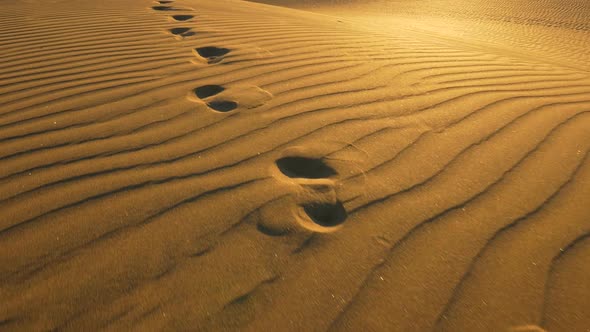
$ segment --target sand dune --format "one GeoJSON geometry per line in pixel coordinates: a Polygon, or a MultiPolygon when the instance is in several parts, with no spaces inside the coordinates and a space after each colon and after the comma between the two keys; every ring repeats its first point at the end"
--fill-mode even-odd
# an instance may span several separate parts
{"type": "Polygon", "coordinates": [[[587,263],[590,228],[590,56],[589,6],[584,0],[467,2],[433,1],[419,10],[414,1],[376,2],[271,2],[296,9],[235,0],[142,0],[68,1],[10,0],[0,15],[0,299],[0,330],[104,330],[275,331],[585,331],[590,329],[590,267],[587,263]]]}
{"type": "Polygon", "coordinates": [[[476,46],[497,53],[523,57],[539,57],[545,62],[555,63],[563,67],[572,67],[589,72],[590,54],[587,50],[590,39],[590,2],[583,0],[503,0],[483,1],[461,0],[431,0],[425,1],[393,0],[253,0],[267,3],[284,5],[331,15],[336,15],[358,22],[374,30],[395,33],[410,28],[415,32],[421,31],[428,35],[451,39],[455,42],[470,47],[476,46]]]}

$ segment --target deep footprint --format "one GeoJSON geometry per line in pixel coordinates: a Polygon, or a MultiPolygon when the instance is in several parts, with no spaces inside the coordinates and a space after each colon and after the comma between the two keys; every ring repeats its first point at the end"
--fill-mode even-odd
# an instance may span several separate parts
{"type": "Polygon", "coordinates": [[[161,0],[163,1],[158,1],[158,3],[163,4],[168,4],[173,2],[174,1],[166,0],[161,0]]]}
{"type": "Polygon", "coordinates": [[[231,101],[213,101],[207,104],[210,108],[219,112],[228,112],[233,110],[237,108],[238,106],[239,105],[235,102],[231,101]]]}
{"type": "Polygon", "coordinates": [[[314,179],[326,178],[338,174],[335,170],[326,164],[320,159],[309,158],[305,157],[289,156],[291,157],[284,157],[276,161],[276,165],[283,174],[291,178],[305,178],[314,179]]]}
{"type": "Polygon", "coordinates": [[[343,223],[347,218],[347,214],[343,206],[340,202],[333,203],[311,203],[302,206],[305,212],[313,222],[321,226],[326,227],[334,227],[339,225],[343,223]]]}
{"type": "Polygon", "coordinates": [[[204,99],[218,94],[225,90],[225,88],[221,86],[217,85],[206,85],[194,89],[194,92],[197,97],[201,99],[204,99]]]}
{"type": "Polygon", "coordinates": [[[186,21],[193,18],[195,16],[189,15],[173,15],[172,18],[177,21],[186,21]]]}
{"type": "Polygon", "coordinates": [[[195,51],[198,55],[207,60],[208,63],[213,63],[218,62],[222,60],[224,55],[229,54],[230,50],[226,48],[220,48],[212,46],[207,46],[209,47],[204,47],[195,49],[195,51]]]}

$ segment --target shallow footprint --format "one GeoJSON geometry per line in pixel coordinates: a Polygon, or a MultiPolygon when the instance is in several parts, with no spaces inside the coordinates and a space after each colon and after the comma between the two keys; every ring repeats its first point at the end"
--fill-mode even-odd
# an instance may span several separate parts
{"type": "Polygon", "coordinates": [[[276,160],[276,164],[279,170],[285,175],[291,178],[303,178],[314,179],[327,178],[338,174],[336,171],[325,163],[320,159],[296,156],[288,156],[276,160]]]}
{"type": "Polygon", "coordinates": [[[230,50],[226,48],[221,48],[213,46],[209,46],[205,47],[199,48],[194,49],[195,54],[206,62],[210,64],[219,62],[223,60],[224,56],[230,52],[230,50]]]}
{"type": "Polygon", "coordinates": [[[195,16],[191,15],[173,15],[172,18],[177,21],[186,21],[191,19],[195,16]]]}

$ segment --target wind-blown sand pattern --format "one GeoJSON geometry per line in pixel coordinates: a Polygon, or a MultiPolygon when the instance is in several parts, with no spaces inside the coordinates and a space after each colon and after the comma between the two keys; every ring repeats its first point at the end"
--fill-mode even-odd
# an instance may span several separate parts
{"type": "Polygon", "coordinates": [[[426,7],[422,23],[409,0],[384,15],[378,14],[379,4],[354,1],[340,5],[323,2],[309,11],[234,0],[139,0],[69,1],[9,0],[0,16],[0,330],[285,331],[590,331],[590,38],[590,3],[583,1],[498,1],[478,7],[438,0],[426,7]]]}

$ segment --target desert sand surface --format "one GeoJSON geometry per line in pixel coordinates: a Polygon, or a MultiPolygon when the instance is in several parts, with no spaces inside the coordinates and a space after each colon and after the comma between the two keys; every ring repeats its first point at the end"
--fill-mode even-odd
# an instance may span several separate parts
{"type": "Polygon", "coordinates": [[[262,3],[233,0],[45,0],[3,0],[0,23],[0,331],[590,331],[590,11],[590,2],[583,0],[466,0],[316,1],[266,0],[262,3]]]}

